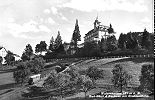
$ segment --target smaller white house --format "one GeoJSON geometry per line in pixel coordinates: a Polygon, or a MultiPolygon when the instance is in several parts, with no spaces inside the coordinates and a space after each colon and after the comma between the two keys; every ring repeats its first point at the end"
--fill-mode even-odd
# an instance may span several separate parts
{"type": "MultiPolygon", "coordinates": [[[[7,50],[6,49],[1,47],[0,51],[0,55],[3,59],[2,65],[3,64],[5,64],[5,59],[4,58],[7,54],[7,50]]],[[[19,57],[21,56],[16,55],[13,57],[15,57],[15,61],[22,59],[19,57]]]]}
{"type": "Polygon", "coordinates": [[[6,50],[3,48],[1,49],[0,50],[0,55],[3,59],[2,65],[3,63],[4,65],[5,59],[4,58],[7,54],[6,50]]]}

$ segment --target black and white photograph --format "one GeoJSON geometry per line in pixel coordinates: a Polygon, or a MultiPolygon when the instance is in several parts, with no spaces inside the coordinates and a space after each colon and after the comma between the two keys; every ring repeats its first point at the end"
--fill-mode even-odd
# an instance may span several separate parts
{"type": "Polygon", "coordinates": [[[0,0],[0,100],[154,100],[154,0],[0,0]]]}

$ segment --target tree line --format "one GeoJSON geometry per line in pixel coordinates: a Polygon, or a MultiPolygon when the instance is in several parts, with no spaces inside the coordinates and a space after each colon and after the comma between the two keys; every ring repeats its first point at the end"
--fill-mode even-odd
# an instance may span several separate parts
{"type": "MultiPolygon", "coordinates": [[[[57,36],[54,40],[53,36],[51,37],[49,46],[45,41],[40,41],[40,43],[36,44],[35,49],[35,53],[34,53],[31,45],[29,44],[27,44],[21,57],[21,58],[23,61],[32,59],[34,55],[42,55],[42,52],[46,52],[45,56],[41,56],[45,58],[44,59],[60,58],[64,58],[75,57],[73,58],[80,57],[90,57],[99,56],[97,57],[104,56],[117,56],[130,55],[147,54],[151,53],[151,55],[154,51],[154,34],[150,33],[149,33],[145,28],[143,32],[129,32],[126,34],[121,33],[118,40],[116,39],[115,35],[111,35],[106,38],[102,38],[101,40],[97,41],[88,42],[84,42],[82,47],[78,47],[78,41],[81,41],[80,28],[79,30],[78,20],[76,20],[75,28],[74,29],[70,43],[63,43],[62,37],[59,31],[58,32],[57,36]]],[[[11,64],[11,62],[15,61],[15,58],[12,52],[10,51],[8,51],[7,55],[4,57],[7,64],[11,64]]],[[[108,30],[109,35],[110,34],[114,33],[114,28],[113,30],[111,23],[110,26],[108,30]]],[[[2,59],[0,59],[1,63],[2,61],[2,59]]]]}

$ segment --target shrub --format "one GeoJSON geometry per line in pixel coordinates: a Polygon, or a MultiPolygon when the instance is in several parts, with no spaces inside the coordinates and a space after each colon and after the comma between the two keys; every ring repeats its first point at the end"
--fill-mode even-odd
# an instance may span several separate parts
{"type": "Polygon", "coordinates": [[[146,64],[142,66],[140,80],[141,85],[139,86],[143,89],[141,90],[148,90],[152,92],[154,92],[154,65],[150,64],[146,64]]]}

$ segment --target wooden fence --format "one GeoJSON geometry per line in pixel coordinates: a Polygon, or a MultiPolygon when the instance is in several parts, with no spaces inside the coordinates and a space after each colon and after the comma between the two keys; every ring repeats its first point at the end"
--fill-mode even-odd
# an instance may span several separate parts
{"type": "Polygon", "coordinates": [[[154,59],[154,54],[147,54],[145,55],[133,55],[119,56],[110,56],[96,57],[89,57],[75,58],[66,58],[52,59],[47,59],[46,62],[60,61],[67,60],[78,60],[76,59],[81,60],[95,59],[101,59],[114,58],[126,58],[124,57],[129,58],[148,58],[153,57],[154,59]]]}

